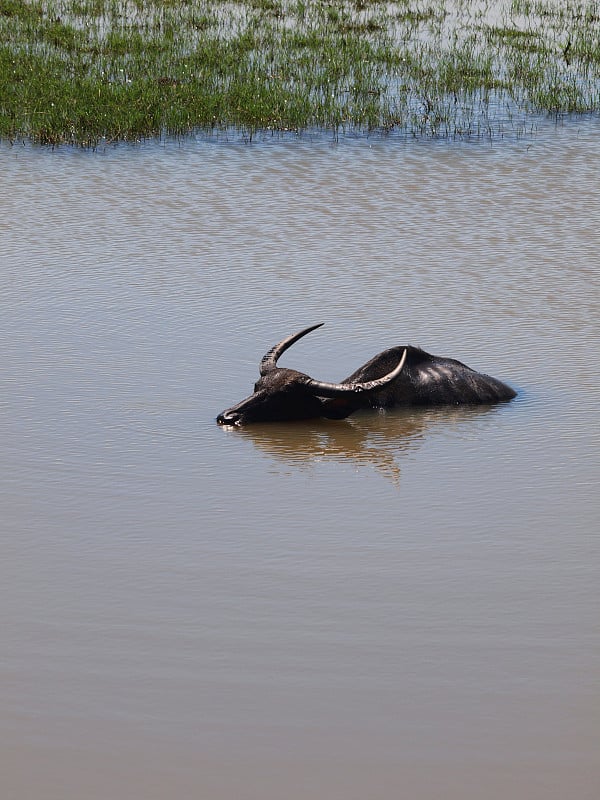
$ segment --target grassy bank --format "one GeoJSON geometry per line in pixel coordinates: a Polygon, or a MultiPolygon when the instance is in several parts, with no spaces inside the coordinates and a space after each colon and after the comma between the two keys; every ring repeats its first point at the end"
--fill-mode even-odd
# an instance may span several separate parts
{"type": "Polygon", "coordinates": [[[183,135],[195,129],[299,130],[308,128],[382,130],[396,129],[415,135],[492,135],[514,125],[525,125],[528,114],[599,111],[600,105],[600,3],[576,0],[489,2],[407,0],[390,4],[373,0],[315,0],[73,0],[0,0],[0,136],[6,139],[25,137],[44,143],[70,142],[92,146],[101,139],[128,140],[165,134],[183,135]]]}

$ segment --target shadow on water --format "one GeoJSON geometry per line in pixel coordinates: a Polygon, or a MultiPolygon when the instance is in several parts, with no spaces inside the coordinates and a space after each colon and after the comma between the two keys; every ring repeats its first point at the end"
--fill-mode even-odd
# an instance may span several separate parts
{"type": "Polygon", "coordinates": [[[421,446],[432,432],[453,431],[463,423],[498,411],[498,406],[464,406],[455,408],[417,409],[399,409],[375,412],[360,412],[345,420],[335,421],[322,419],[298,422],[258,424],[236,429],[236,434],[251,440],[257,449],[287,466],[303,467],[326,461],[352,463],[357,469],[365,466],[373,468],[393,483],[399,483],[401,475],[400,462],[421,446]]]}

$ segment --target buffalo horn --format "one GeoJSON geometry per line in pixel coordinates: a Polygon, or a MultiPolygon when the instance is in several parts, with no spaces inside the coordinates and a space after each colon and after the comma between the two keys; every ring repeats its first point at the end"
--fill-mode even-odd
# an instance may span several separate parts
{"type": "Polygon", "coordinates": [[[279,357],[292,345],[301,338],[312,331],[322,326],[325,323],[320,323],[302,330],[299,332],[284,339],[268,351],[262,359],[260,365],[260,374],[263,376],[275,369],[279,357]]]}
{"type": "Polygon", "coordinates": [[[312,379],[306,384],[316,395],[333,397],[354,392],[368,392],[382,387],[394,380],[401,372],[406,359],[407,351],[406,348],[397,366],[390,372],[381,378],[366,382],[341,383],[341,384],[322,382],[312,379]]]}

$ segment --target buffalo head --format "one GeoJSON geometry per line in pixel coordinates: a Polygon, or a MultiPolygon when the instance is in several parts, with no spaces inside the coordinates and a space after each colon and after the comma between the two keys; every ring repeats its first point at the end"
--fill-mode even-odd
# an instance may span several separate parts
{"type": "Polygon", "coordinates": [[[254,388],[254,393],[236,405],[222,412],[217,418],[218,423],[224,425],[242,425],[257,422],[298,420],[319,417],[341,419],[346,417],[362,404],[358,399],[385,386],[396,378],[402,370],[406,356],[406,350],[394,369],[378,379],[361,382],[333,383],[321,382],[294,370],[276,367],[279,357],[299,339],[322,325],[322,323],[307,328],[285,339],[269,350],[262,360],[260,366],[260,377],[254,388]]]}

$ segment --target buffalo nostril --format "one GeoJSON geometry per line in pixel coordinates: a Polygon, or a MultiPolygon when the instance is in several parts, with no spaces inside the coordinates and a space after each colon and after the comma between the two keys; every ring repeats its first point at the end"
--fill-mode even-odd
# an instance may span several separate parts
{"type": "Polygon", "coordinates": [[[224,412],[221,414],[219,414],[216,420],[218,424],[225,425],[236,425],[239,420],[239,415],[235,413],[228,412],[224,412]]]}

